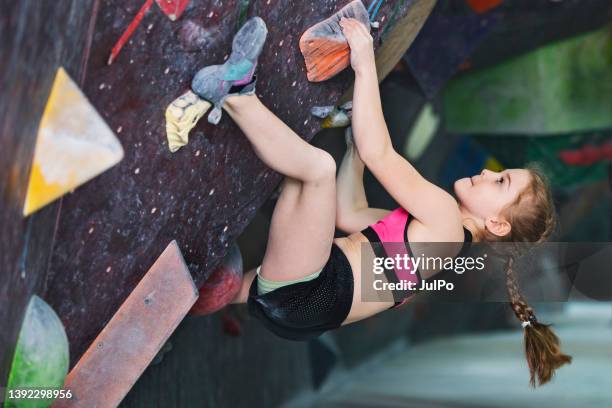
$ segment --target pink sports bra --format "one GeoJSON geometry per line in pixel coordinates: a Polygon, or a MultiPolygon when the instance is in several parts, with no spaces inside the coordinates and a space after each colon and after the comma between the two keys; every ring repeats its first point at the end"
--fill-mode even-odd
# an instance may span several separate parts
{"type": "MultiPolygon", "coordinates": [[[[383,219],[361,231],[371,243],[376,256],[393,258],[397,255],[404,256],[404,254],[413,257],[407,237],[407,231],[412,215],[401,207],[394,210],[383,219]],[[404,245],[399,245],[396,243],[404,243],[404,245]],[[383,245],[373,245],[379,243],[383,245]]],[[[414,282],[415,288],[420,287],[422,279],[419,271],[414,269],[413,263],[409,262],[409,269],[389,269],[385,268],[384,274],[389,282],[397,283],[401,281],[414,282]]],[[[407,302],[414,291],[405,290],[407,291],[394,291],[394,304],[391,308],[399,307],[407,302]]],[[[458,256],[464,253],[468,248],[469,244],[472,240],[472,234],[464,226],[464,244],[458,256]]]]}

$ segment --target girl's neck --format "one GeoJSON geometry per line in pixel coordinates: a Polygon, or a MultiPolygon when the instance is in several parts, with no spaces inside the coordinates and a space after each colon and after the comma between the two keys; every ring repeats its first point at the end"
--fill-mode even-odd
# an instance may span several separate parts
{"type": "Polygon", "coordinates": [[[476,221],[476,217],[473,215],[464,207],[459,203],[459,209],[462,215],[462,220],[463,226],[471,232],[473,238],[473,242],[477,242],[480,241],[480,227],[476,221]]]}

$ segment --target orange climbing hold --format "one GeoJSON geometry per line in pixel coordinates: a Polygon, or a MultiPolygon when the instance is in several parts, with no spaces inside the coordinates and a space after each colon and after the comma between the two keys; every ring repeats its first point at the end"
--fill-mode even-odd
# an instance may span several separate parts
{"type": "Polygon", "coordinates": [[[312,82],[320,82],[329,79],[350,65],[350,50],[339,23],[340,19],[344,17],[357,19],[370,29],[368,12],[360,0],[354,0],[327,19],[318,23],[307,30],[300,39],[300,48],[305,60],[308,80],[312,82]]]}
{"type": "Polygon", "coordinates": [[[467,4],[469,5],[471,9],[477,13],[484,13],[493,9],[499,6],[504,0],[466,0],[467,4]]]}

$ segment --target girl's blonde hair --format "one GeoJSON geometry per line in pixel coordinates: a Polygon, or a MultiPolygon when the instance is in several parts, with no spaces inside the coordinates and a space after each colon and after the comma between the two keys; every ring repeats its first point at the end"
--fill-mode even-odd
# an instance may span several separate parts
{"type": "Polygon", "coordinates": [[[548,325],[538,322],[533,309],[528,304],[520,292],[517,276],[513,269],[513,261],[520,255],[522,244],[527,243],[539,243],[545,241],[553,232],[557,223],[556,213],[548,181],[539,167],[532,163],[526,167],[531,176],[531,182],[519,195],[515,201],[507,206],[501,214],[511,225],[511,232],[502,238],[486,230],[478,232],[480,240],[490,242],[506,242],[516,244],[508,246],[509,252],[505,254],[507,258],[506,269],[506,284],[512,310],[524,326],[525,352],[531,375],[530,384],[535,387],[537,382],[541,385],[550,381],[556,369],[565,364],[571,362],[571,356],[566,355],[561,352],[558,338],[548,325]]]}

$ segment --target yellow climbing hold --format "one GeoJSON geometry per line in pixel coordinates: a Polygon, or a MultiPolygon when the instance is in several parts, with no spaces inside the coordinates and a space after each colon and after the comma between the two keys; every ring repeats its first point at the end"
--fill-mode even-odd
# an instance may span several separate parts
{"type": "Polygon", "coordinates": [[[212,104],[200,98],[193,91],[188,91],[172,102],[167,108],[165,113],[166,123],[166,129],[168,142],[168,146],[171,152],[175,152],[181,147],[188,143],[188,135],[190,131],[209,108],[212,104]]]}
{"type": "Polygon", "coordinates": [[[98,175],[119,162],[124,154],[122,146],[115,135],[79,88],[61,66],[57,72],[40,124],[38,131],[33,163],[23,213],[27,216],[98,175]]]}
{"type": "Polygon", "coordinates": [[[503,171],[505,168],[497,159],[491,156],[489,156],[486,160],[484,166],[484,168],[497,172],[503,171]]]}

